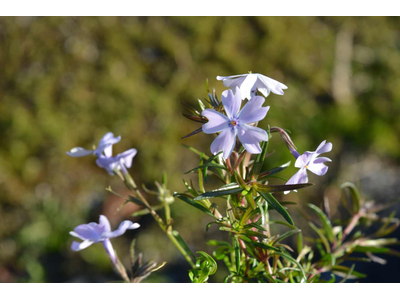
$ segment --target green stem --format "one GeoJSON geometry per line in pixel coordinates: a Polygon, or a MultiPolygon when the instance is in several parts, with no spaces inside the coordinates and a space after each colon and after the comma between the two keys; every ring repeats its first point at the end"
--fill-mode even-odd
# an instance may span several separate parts
{"type": "Polygon", "coordinates": [[[167,226],[162,219],[150,205],[144,197],[138,188],[135,182],[129,173],[123,174],[119,171],[115,172],[121,177],[121,174],[127,188],[132,192],[142,201],[145,206],[150,212],[153,217],[160,227],[167,235],[172,242],[185,258],[191,266],[193,268],[195,268],[195,265],[189,255],[186,251],[179,243],[173,235],[172,232],[172,227],[170,224],[171,219],[169,206],[165,201],[165,209],[167,226]]]}

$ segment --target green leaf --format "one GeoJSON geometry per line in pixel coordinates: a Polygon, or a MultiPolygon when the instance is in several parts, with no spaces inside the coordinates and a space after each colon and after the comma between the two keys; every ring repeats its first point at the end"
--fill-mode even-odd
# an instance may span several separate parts
{"type": "MultiPolygon", "coordinates": [[[[213,160],[214,160],[223,152],[221,151],[216,154],[210,157],[205,161],[204,165],[206,165],[213,162],[213,160]]],[[[203,177],[206,184],[207,182],[207,173],[208,167],[206,167],[202,169],[203,177]]],[[[201,156],[201,157],[205,157],[203,156],[205,155],[201,156]]]]}
{"type": "Polygon", "coordinates": [[[235,238],[235,255],[236,267],[236,271],[238,275],[240,271],[240,251],[239,242],[237,236],[235,238]]]}
{"type": "Polygon", "coordinates": [[[360,209],[361,205],[361,197],[358,191],[358,190],[354,184],[349,182],[347,182],[340,185],[341,189],[346,190],[346,189],[349,190],[353,206],[353,213],[358,213],[360,209]]]}
{"type": "Polygon", "coordinates": [[[228,195],[237,194],[241,193],[244,189],[240,188],[233,188],[229,187],[225,188],[223,187],[218,189],[204,193],[194,198],[194,202],[195,201],[203,200],[211,198],[220,197],[228,195]]]}
{"type": "Polygon", "coordinates": [[[283,221],[279,221],[275,220],[273,221],[269,221],[265,223],[268,224],[276,224],[283,225],[289,227],[293,229],[298,229],[298,228],[291,224],[287,223],[283,221]]]}
{"type": "Polygon", "coordinates": [[[350,269],[348,273],[346,275],[339,283],[343,283],[347,280],[354,270],[355,266],[355,264],[353,264],[350,269]]]}
{"type": "Polygon", "coordinates": [[[190,150],[200,156],[200,155],[204,155],[202,156],[206,159],[210,158],[203,152],[199,151],[196,149],[190,146],[184,144],[180,144],[184,147],[190,150]]]}
{"type": "Polygon", "coordinates": [[[199,203],[194,201],[185,195],[183,194],[178,194],[176,193],[172,196],[177,197],[187,203],[202,211],[208,215],[216,219],[216,218],[207,208],[203,206],[199,203]]]}
{"type": "Polygon", "coordinates": [[[309,222],[309,226],[314,230],[322,241],[323,244],[325,248],[327,253],[329,253],[331,252],[329,244],[327,239],[323,233],[322,233],[320,229],[315,226],[312,222],[309,222]]]}
{"type": "Polygon", "coordinates": [[[274,244],[275,244],[283,240],[284,239],[289,237],[294,234],[299,233],[302,231],[299,229],[295,229],[297,230],[291,230],[286,232],[278,237],[274,242],[274,244]]]}
{"type": "Polygon", "coordinates": [[[364,253],[368,252],[375,253],[387,253],[391,250],[389,248],[381,247],[363,246],[356,246],[354,249],[355,252],[360,252],[364,253]]]}
{"type": "Polygon", "coordinates": [[[344,278],[347,276],[348,279],[365,278],[366,276],[365,274],[358,272],[354,271],[354,270],[350,273],[349,274],[350,268],[343,266],[338,265],[332,267],[333,273],[339,276],[344,278]]]}
{"type": "Polygon", "coordinates": [[[276,211],[282,215],[289,224],[294,225],[294,223],[288,212],[286,210],[272,195],[273,194],[267,193],[259,192],[262,197],[267,201],[270,206],[274,207],[276,211]]]}
{"type": "MultiPolygon", "coordinates": [[[[258,175],[260,172],[264,163],[265,157],[266,156],[269,142],[268,141],[264,141],[261,145],[262,150],[261,153],[256,156],[253,166],[250,173],[250,178],[258,176],[258,175]]],[[[267,130],[268,137],[270,134],[270,127],[268,126],[266,132],[267,130]]]]}
{"type": "Polygon", "coordinates": [[[207,245],[214,246],[225,246],[229,247],[231,246],[228,242],[224,241],[213,240],[209,240],[207,243],[207,245]]]}
{"type": "Polygon", "coordinates": [[[200,107],[202,111],[206,109],[206,108],[203,102],[199,99],[198,98],[198,102],[200,107]]]}
{"type": "Polygon", "coordinates": [[[320,218],[321,221],[326,234],[328,239],[331,243],[334,241],[335,237],[333,233],[332,226],[330,221],[326,215],[322,212],[322,210],[313,204],[309,203],[308,206],[316,212],[320,218]]]}
{"type": "Polygon", "coordinates": [[[174,230],[173,229],[172,234],[181,246],[185,249],[186,253],[187,253],[194,258],[195,258],[195,256],[186,243],[180,235],[178,231],[174,230]]]}
{"type": "Polygon", "coordinates": [[[255,228],[261,231],[265,231],[265,228],[264,228],[260,225],[256,223],[251,223],[246,225],[242,228],[245,229],[250,229],[255,228]]]}
{"type": "Polygon", "coordinates": [[[276,185],[264,185],[259,183],[255,183],[254,185],[255,189],[259,192],[268,193],[281,192],[286,191],[295,190],[307,187],[314,185],[313,183],[300,184],[296,184],[276,185]]]}
{"type": "Polygon", "coordinates": [[[282,171],[288,167],[290,166],[291,162],[292,161],[288,161],[288,162],[280,166],[274,168],[262,173],[262,174],[259,175],[268,176],[273,175],[282,171]]]}
{"type": "Polygon", "coordinates": [[[300,269],[303,279],[302,278],[301,282],[306,282],[307,280],[307,278],[304,270],[301,264],[298,262],[292,257],[290,255],[283,252],[279,253],[279,254],[287,260],[296,265],[300,269]]]}
{"type": "Polygon", "coordinates": [[[217,168],[218,168],[226,170],[225,166],[214,163],[209,163],[202,165],[192,169],[184,173],[185,174],[186,174],[190,173],[199,169],[208,168],[212,168],[210,167],[217,168]]]}
{"type": "Polygon", "coordinates": [[[193,189],[183,178],[182,180],[188,191],[189,192],[195,197],[198,196],[198,192],[193,189]]]}
{"type": "Polygon", "coordinates": [[[217,270],[217,264],[213,258],[207,253],[203,251],[197,251],[196,253],[201,256],[198,258],[196,262],[196,266],[199,268],[202,267],[200,262],[198,261],[204,261],[208,263],[207,269],[208,273],[207,275],[214,275],[217,270]]]}

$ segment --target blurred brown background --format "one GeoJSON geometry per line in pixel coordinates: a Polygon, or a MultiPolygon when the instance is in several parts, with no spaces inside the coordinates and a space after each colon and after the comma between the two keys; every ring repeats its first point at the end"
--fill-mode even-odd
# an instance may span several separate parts
{"type": "MultiPolygon", "coordinates": [[[[69,248],[73,238],[67,233],[79,224],[98,220],[98,214],[107,214],[114,227],[138,208],[128,204],[121,212],[116,212],[122,201],[104,190],[109,184],[119,193],[127,193],[118,178],[97,167],[93,157],[71,158],[64,153],[75,146],[90,148],[109,130],[122,137],[122,141],[114,146],[114,154],[133,147],[139,149],[130,172],[138,183],[154,189],[154,180],[161,180],[162,171],[167,171],[171,191],[184,191],[181,179],[197,178],[182,173],[196,166],[199,157],[181,146],[181,138],[199,126],[182,117],[180,100],[197,106],[197,98],[206,98],[205,79],[220,93],[225,89],[215,76],[241,74],[250,71],[263,74],[285,83],[289,87],[284,96],[270,95],[265,102],[272,107],[260,127],[277,126],[291,130],[293,139],[300,151],[313,150],[325,139],[333,143],[333,151],[327,155],[333,159],[328,174],[321,178],[311,174],[309,179],[317,185],[296,194],[292,193],[285,198],[295,201],[319,203],[325,194],[329,197],[334,213],[340,192],[338,187],[344,180],[358,183],[367,199],[389,201],[398,197],[400,188],[400,19],[395,17],[85,17],[0,17],[0,282],[100,282],[117,280],[100,244],[75,254],[69,248]]],[[[113,241],[114,246],[127,264],[129,242],[134,237],[146,257],[168,262],[166,267],[148,280],[158,282],[188,282],[187,265],[150,217],[143,217],[138,220],[143,227],[113,241]]],[[[211,254],[213,248],[206,245],[206,240],[227,237],[212,226],[207,234],[205,228],[210,219],[177,199],[172,207],[175,226],[194,251],[205,250],[211,254]]],[[[277,150],[265,167],[270,169],[293,158],[276,135],[269,148],[277,150]]],[[[388,266],[375,269],[388,275],[379,275],[370,269],[369,281],[400,281],[394,260],[388,266]]],[[[201,134],[182,141],[207,153],[213,136],[201,134]]],[[[214,280],[222,280],[225,271],[222,264],[214,280]]],[[[281,175],[288,178],[297,170],[292,166],[281,175]]]]}

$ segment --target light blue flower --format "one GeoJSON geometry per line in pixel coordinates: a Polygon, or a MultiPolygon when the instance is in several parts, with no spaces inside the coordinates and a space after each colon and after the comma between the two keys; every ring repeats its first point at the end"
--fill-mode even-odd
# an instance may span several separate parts
{"type": "Polygon", "coordinates": [[[113,263],[117,263],[117,257],[110,241],[110,239],[123,235],[128,229],[136,229],[140,227],[139,223],[134,223],[130,221],[123,221],[120,225],[117,230],[111,231],[111,227],[107,217],[101,214],[98,224],[94,222],[77,226],[74,230],[69,234],[82,240],[80,243],[75,241],[72,243],[71,248],[74,251],[79,251],[84,249],[95,243],[102,243],[108,255],[113,263]]]}
{"type": "Polygon", "coordinates": [[[209,121],[201,127],[204,133],[211,134],[221,132],[211,145],[211,153],[216,154],[222,150],[224,159],[227,159],[233,151],[236,141],[236,135],[247,151],[253,154],[261,153],[261,149],[259,142],[268,140],[268,135],[266,131],[248,124],[254,123],[264,119],[270,107],[261,107],[265,100],[263,97],[257,96],[253,97],[251,101],[247,102],[241,111],[239,112],[241,104],[241,92],[237,86],[233,95],[232,90],[227,90],[222,93],[222,101],[226,114],[225,115],[212,109],[205,109],[202,113],[209,121]]]}
{"type": "Polygon", "coordinates": [[[217,76],[217,80],[222,80],[224,85],[224,86],[233,88],[238,87],[240,88],[242,100],[246,99],[250,100],[255,95],[257,90],[261,92],[266,98],[271,92],[275,94],[282,95],[284,94],[283,89],[287,89],[287,86],[273,79],[258,73],[248,73],[250,74],[245,74],[229,76],[217,76]]]}
{"type": "Polygon", "coordinates": [[[117,171],[122,170],[122,172],[126,174],[127,172],[127,168],[131,168],[132,164],[133,157],[137,154],[137,150],[133,148],[122,153],[118,154],[114,157],[105,155],[101,155],[97,158],[96,163],[99,167],[104,168],[107,170],[110,175],[114,175],[114,171],[117,171]]]}
{"type": "Polygon", "coordinates": [[[65,153],[72,157],[79,157],[86,156],[91,154],[95,154],[96,156],[100,156],[103,152],[108,157],[112,156],[112,145],[117,143],[121,140],[120,136],[116,137],[115,138],[113,133],[109,132],[104,135],[100,141],[98,147],[94,150],[88,150],[81,147],[77,147],[73,148],[68,152],[68,151],[65,153]]]}
{"type": "MultiPolygon", "coordinates": [[[[308,151],[304,152],[301,156],[296,150],[291,150],[296,159],[295,166],[296,167],[301,169],[290,178],[286,184],[297,184],[308,183],[308,177],[307,170],[319,176],[325,175],[329,168],[323,163],[327,162],[331,162],[331,159],[324,157],[317,157],[323,153],[330,152],[332,149],[332,143],[326,143],[326,141],[323,141],[314,152],[308,151]]],[[[286,194],[290,193],[290,191],[283,192],[286,194]]]]}
{"type": "Polygon", "coordinates": [[[103,136],[99,143],[98,147],[93,151],[84,149],[80,147],[76,147],[67,152],[68,155],[74,157],[79,157],[86,156],[92,154],[97,156],[96,162],[98,166],[107,170],[109,174],[114,175],[114,171],[122,170],[126,175],[127,171],[127,168],[131,168],[132,164],[133,157],[137,154],[137,150],[133,148],[128,150],[113,157],[112,145],[117,143],[121,140],[121,136],[115,137],[113,133],[109,132],[103,136]]]}

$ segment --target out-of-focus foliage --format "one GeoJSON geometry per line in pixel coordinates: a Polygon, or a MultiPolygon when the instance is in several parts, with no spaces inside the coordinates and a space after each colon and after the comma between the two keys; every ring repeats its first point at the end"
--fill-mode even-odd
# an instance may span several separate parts
{"type": "MultiPolygon", "coordinates": [[[[106,214],[114,225],[139,208],[134,206],[116,213],[121,201],[103,189],[112,183],[114,190],[124,191],[122,184],[97,167],[91,158],[73,159],[64,152],[78,145],[88,148],[107,132],[112,131],[124,139],[114,148],[117,153],[135,146],[139,150],[133,164],[132,173],[138,183],[145,183],[150,189],[165,169],[169,175],[169,186],[173,191],[181,188],[181,174],[196,166],[191,163],[195,156],[180,146],[180,138],[197,128],[180,114],[180,101],[192,103],[205,96],[204,78],[208,78],[210,87],[216,87],[219,94],[225,89],[215,76],[259,72],[285,83],[289,87],[284,96],[270,95],[266,101],[272,108],[260,126],[264,128],[268,124],[289,129],[298,148],[304,150],[313,149],[322,140],[327,139],[335,144],[328,178],[313,180],[322,183],[297,196],[292,194],[286,198],[319,202],[323,197],[322,190],[328,182],[361,181],[377,202],[393,199],[399,194],[400,126],[400,19],[378,17],[352,18],[286,17],[183,17],[117,18],[113,17],[87,18],[50,17],[42,18],[20,17],[16,18],[1,17],[0,25],[0,281],[105,281],[103,277],[110,278],[112,271],[101,247],[92,247],[76,255],[69,250],[71,240],[67,234],[75,225],[95,220],[99,213],[106,214]]],[[[139,234],[138,246],[146,255],[169,263],[149,279],[156,281],[187,281],[187,269],[169,242],[146,215],[139,221],[145,234],[135,233],[119,241],[123,253],[127,253],[130,238],[139,234]]],[[[182,202],[173,204],[174,224],[193,250],[204,249],[206,236],[218,234],[211,228],[207,235],[203,230],[209,221],[182,202]]],[[[187,139],[185,143],[207,152],[212,138],[201,134],[187,139]]],[[[274,158],[278,161],[289,161],[289,151],[277,151],[274,158]]],[[[283,173],[288,179],[294,171],[292,166],[283,173]]],[[[329,187],[327,194],[329,198],[339,192],[329,187]]],[[[337,213],[333,202],[332,213],[337,213]]]]}

